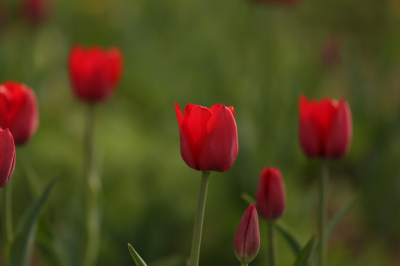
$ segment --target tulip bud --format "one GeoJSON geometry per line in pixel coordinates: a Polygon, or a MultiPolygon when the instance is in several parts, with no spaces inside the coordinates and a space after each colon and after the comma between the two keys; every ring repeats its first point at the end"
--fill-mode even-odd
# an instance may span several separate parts
{"type": "Polygon", "coordinates": [[[37,24],[41,22],[48,17],[50,9],[50,1],[48,0],[23,0],[23,10],[29,21],[35,24],[37,24]]]}
{"type": "Polygon", "coordinates": [[[326,98],[319,102],[315,101],[308,101],[303,95],[300,98],[299,114],[300,126],[299,134],[301,146],[305,154],[311,158],[325,158],[342,159],[349,149],[352,136],[352,120],[350,108],[344,98],[339,101],[326,98]]]}
{"type": "Polygon", "coordinates": [[[104,50],[98,47],[92,47],[86,50],[78,44],[72,50],[70,54],[69,67],[73,90],[76,96],[83,101],[94,102],[104,101],[110,98],[115,90],[122,73],[123,61],[121,51],[117,48],[112,48],[108,50],[104,50]]]}
{"type": "Polygon", "coordinates": [[[240,222],[235,235],[234,240],[234,249],[236,256],[240,262],[245,263],[249,263],[255,258],[258,253],[260,245],[260,239],[258,219],[257,211],[255,205],[251,204],[247,209],[243,215],[240,222]]]}
{"type": "Polygon", "coordinates": [[[4,187],[6,185],[13,173],[15,164],[15,155],[16,157],[14,141],[12,136],[8,129],[4,130],[0,129],[0,188],[4,187]]]}
{"type": "Polygon", "coordinates": [[[281,173],[278,168],[264,167],[261,172],[259,183],[256,196],[256,205],[261,216],[262,217],[267,220],[275,220],[282,216],[285,210],[286,202],[286,198],[285,187],[283,182],[281,173]]]}
{"type": "Polygon", "coordinates": [[[199,105],[189,104],[186,106],[183,116],[179,105],[175,103],[175,109],[178,121],[180,134],[180,146],[182,158],[186,162],[188,166],[196,170],[205,171],[225,172],[232,166],[236,159],[238,152],[238,141],[237,128],[235,120],[235,115],[233,107],[227,107],[221,104],[217,104],[209,108],[203,107],[199,105]]]}
{"type": "Polygon", "coordinates": [[[22,144],[28,141],[33,135],[35,133],[38,126],[38,110],[36,97],[34,91],[25,85],[11,81],[7,81],[0,85],[0,127],[9,129],[16,144],[22,144]]]}

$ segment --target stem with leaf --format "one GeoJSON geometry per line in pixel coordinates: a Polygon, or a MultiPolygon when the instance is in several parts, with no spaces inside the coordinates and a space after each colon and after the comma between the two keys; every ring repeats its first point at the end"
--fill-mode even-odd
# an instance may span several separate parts
{"type": "Polygon", "coordinates": [[[269,221],[267,222],[268,230],[268,237],[269,255],[269,266],[275,266],[276,264],[275,244],[275,237],[274,233],[275,223],[274,221],[269,221]]]}
{"type": "Polygon", "coordinates": [[[318,266],[325,266],[326,246],[326,232],[325,234],[326,226],[326,209],[327,199],[326,201],[327,195],[328,176],[329,174],[328,165],[324,164],[322,167],[322,172],[319,183],[319,209],[318,232],[318,266]]]}
{"type": "Polygon", "coordinates": [[[202,172],[202,175],[198,200],[197,210],[196,213],[194,229],[192,243],[191,253],[189,266],[198,266],[199,260],[201,240],[203,223],[204,217],[204,213],[206,201],[207,191],[209,180],[210,172],[202,172]]]}

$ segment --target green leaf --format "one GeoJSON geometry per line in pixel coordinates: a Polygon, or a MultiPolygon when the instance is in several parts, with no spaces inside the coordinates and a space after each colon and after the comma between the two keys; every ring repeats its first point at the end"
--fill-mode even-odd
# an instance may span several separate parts
{"type": "Polygon", "coordinates": [[[276,223],[276,226],[275,226],[278,231],[284,238],[291,248],[294,253],[296,257],[300,255],[302,248],[300,243],[297,238],[292,232],[289,228],[280,221],[281,222],[276,223]]]}
{"type": "Polygon", "coordinates": [[[293,265],[296,266],[306,266],[313,252],[315,241],[316,237],[314,235],[308,242],[301,252],[300,254],[293,265]]]}
{"type": "Polygon", "coordinates": [[[55,184],[57,179],[53,179],[47,186],[41,195],[37,200],[33,202],[25,213],[17,228],[16,235],[15,239],[11,247],[10,260],[8,264],[10,266],[24,266],[28,265],[31,255],[34,242],[37,225],[40,214],[55,184]]]}
{"type": "Polygon", "coordinates": [[[246,192],[242,192],[241,194],[241,198],[249,204],[251,204],[255,203],[255,199],[247,193],[246,192]]]}
{"type": "Polygon", "coordinates": [[[334,230],[337,225],[349,211],[354,205],[356,203],[357,197],[355,196],[350,200],[340,212],[336,214],[336,215],[329,224],[326,229],[326,239],[329,239],[330,236],[334,230]]]}
{"type": "Polygon", "coordinates": [[[135,250],[130,243],[129,245],[128,243],[128,248],[131,255],[136,265],[137,266],[147,266],[145,262],[143,260],[135,250]]]}

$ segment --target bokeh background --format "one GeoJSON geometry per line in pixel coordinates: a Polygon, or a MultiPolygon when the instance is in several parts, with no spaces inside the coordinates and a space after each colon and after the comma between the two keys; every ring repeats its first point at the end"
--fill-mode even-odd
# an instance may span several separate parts
{"type": "MultiPolygon", "coordinates": [[[[262,166],[272,166],[281,168],[287,188],[287,211],[281,220],[292,229],[303,244],[316,232],[317,181],[321,171],[321,161],[309,161],[302,153],[298,141],[298,101],[301,94],[318,99],[324,97],[347,98],[353,114],[354,131],[351,149],[343,161],[330,163],[329,213],[331,217],[349,201],[354,194],[358,194],[358,202],[336,229],[329,243],[329,265],[400,265],[400,100],[400,3],[396,0],[301,0],[294,4],[258,4],[244,0],[93,0],[44,1],[50,5],[40,21],[30,19],[21,9],[21,0],[1,0],[0,5],[0,81],[13,80],[26,83],[37,92],[40,111],[40,126],[35,136],[27,145],[18,148],[16,168],[12,181],[13,190],[14,220],[18,221],[29,204],[52,178],[59,176],[57,185],[47,205],[39,225],[32,265],[79,265],[83,253],[82,234],[83,200],[79,193],[83,176],[83,140],[86,106],[74,98],[69,80],[68,59],[71,46],[78,42],[87,47],[93,45],[120,47],[124,55],[124,75],[112,100],[97,106],[95,137],[96,156],[102,181],[102,214],[100,251],[97,265],[134,265],[126,246],[130,242],[150,266],[183,265],[189,255],[200,177],[200,173],[188,168],[181,158],[179,148],[179,133],[173,104],[194,103],[209,106],[218,103],[235,106],[239,137],[239,154],[233,167],[226,173],[212,173],[210,182],[205,217],[200,265],[238,265],[232,246],[236,228],[247,205],[240,197],[242,191],[254,195],[262,166]]],[[[278,265],[291,265],[295,258],[285,240],[278,234],[278,265]]],[[[260,220],[261,242],[260,253],[251,265],[267,265],[266,224],[260,220]]]]}

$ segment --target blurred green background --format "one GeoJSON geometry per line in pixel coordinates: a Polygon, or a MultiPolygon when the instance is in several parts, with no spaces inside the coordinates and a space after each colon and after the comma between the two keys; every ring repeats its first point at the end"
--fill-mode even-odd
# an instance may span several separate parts
{"type": "MultiPolygon", "coordinates": [[[[13,80],[26,83],[36,91],[40,110],[40,126],[35,136],[27,145],[18,148],[16,168],[13,178],[14,221],[18,221],[30,202],[55,175],[60,177],[40,222],[32,265],[79,265],[83,251],[82,236],[83,200],[79,193],[83,176],[83,138],[86,106],[72,96],[67,64],[71,46],[78,42],[86,46],[120,47],[124,55],[124,75],[112,100],[97,106],[95,137],[96,155],[102,180],[102,215],[100,252],[97,265],[134,265],[126,246],[130,242],[148,264],[156,266],[181,265],[189,255],[200,177],[200,173],[189,168],[182,160],[179,149],[179,132],[173,104],[193,103],[208,106],[218,103],[235,106],[239,137],[239,154],[233,167],[226,173],[212,173],[206,208],[200,265],[238,265],[232,246],[236,228],[247,205],[240,197],[241,192],[255,193],[261,168],[269,165],[281,168],[287,188],[287,210],[282,220],[293,229],[303,244],[316,232],[317,186],[321,162],[308,160],[302,153],[298,141],[298,102],[300,94],[319,99],[323,97],[346,98],[352,110],[354,131],[351,149],[343,161],[330,163],[329,213],[330,218],[356,194],[360,196],[356,205],[336,229],[329,243],[329,265],[399,265],[400,231],[400,5],[397,0],[304,0],[295,5],[257,4],[244,0],[61,0],[52,2],[48,18],[34,26],[21,13],[19,0],[1,0],[0,9],[4,16],[0,32],[0,81],[13,80]]],[[[287,243],[278,235],[278,265],[291,265],[295,259],[287,243]]],[[[251,265],[267,265],[266,224],[260,220],[261,242],[260,253],[251,265]]],[[[1,233],[4,239],[4,223],[1,217],[1,233]]]]}

